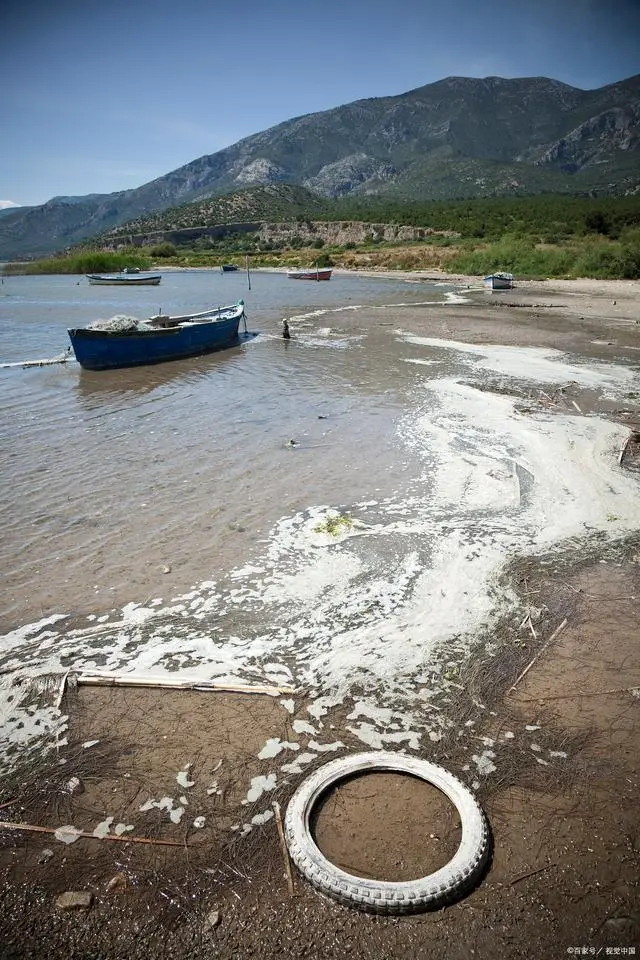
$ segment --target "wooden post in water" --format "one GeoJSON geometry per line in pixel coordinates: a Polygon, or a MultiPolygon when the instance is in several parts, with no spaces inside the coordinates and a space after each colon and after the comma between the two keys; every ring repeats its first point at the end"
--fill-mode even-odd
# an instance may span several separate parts
{"type": "Polygon", "coordinates": [[[249,257],[250,256],[246,255],[246,266],[247,274],[248,286],[249,292],[251,289],[251,282],[249,266],[249,257]]]}

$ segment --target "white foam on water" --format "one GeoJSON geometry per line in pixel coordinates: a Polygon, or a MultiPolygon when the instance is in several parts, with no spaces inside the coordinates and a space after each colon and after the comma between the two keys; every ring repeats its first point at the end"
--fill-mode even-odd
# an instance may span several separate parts
{"type": "Polygon", "coordinates": [[[470,302],[471,298],[463,296],[458,293],[450,292],[445,292],[445,302],[448,304],[461,304],[470,302]]]}
{"type": "Polygon", "coordinates": [[[341,741],[336,741],[332,743],[326,743],[322,744],[312,740],[308,742],[308,747],[312,750],[320,752],[334,752],[345,747],[344,743],[341,741]]]}
{"type": "Polygon", "coordinates": [[[317,734],[317,729],[307,722],[301,719],[295,719],[292,724],[293,730],[297,733],[307,733],[313,736],[317,734]]]}
{"type": "Polygon", "coordinates": [[[63,825],[55,830],[54,835],[55,839],[67,845],[74,843],[78,839],[82,832],[81,830],[72,825],[63,825]]]}
{"type": "MultiPolygon", "coordinates": [[[[3,667],[27,676],[95,668],[132,673],[180,674],[230,682],[284,682],[307,690],[314,699],[306,709],[316,724],[293,720],[294,731],[317,736],[322,716],[358,691],[349,729],[367,746],[419,748],[423,734],[438,739],[446,723],[428,699],[449,684],[443,662],[460,663],[477,637],[517,601],[498,581],[513,557],[551,550],[565,540],[595,533],[618,537],[640,527],[637,481],[618,467],[617,454],[628,430],[597,416],[582,417],[561,412],[520,415],[515,398],[485,390],[488,371],[518,381],[563,384],[569,381],[619,397],[639,382],[638,375],[624,366],[572,359],[556,350],[468,344],[400,334],[415,356],[417,375],[435,351],[465,366],[465,383],[450,376],[435,377],[430,367],[415,389],[412,406],[397,424],[398,451],[422,464],[423,476],[391,497],[379,498],[373,489],[361,503],[348,503],[349,516],[369,524],[356,535],[325,536],[315,529],[340,505],[316,504],[292,516],[284,516],[226,580],[206,581],[190,592],[159,603],[129,604],[100,623],[51,617],[2,637],[3,667]]],[[[60,714],[16,704],[16,686],[8,676],[0,678],[0,709],[11,744],[26,742],[36,734],[35,716],[52,730],[60,714]]],[[[275,774],[253,779],[245,804],[275,787],[275,774]]],[[[299,773],[317,754],[301,754],[281,769],[299,773]]]]}
{"type": "Polygon", "coordinates": [[[270,773],[265,776],[259,776],[251,778],[251,785],[248,791],[245,799],[241,801],[243,805],[255,802],[263,793],[274,789],[276,785],[277,779],[276,774],[270,773]]]}
{"type": "Polygon", "coordinates": [[[565,383],[574,381],[586,387],[601,388],[611,387],[618,388],[623,387],[637,379],[637,374],[623,366],[590,359],[580,363],[570,362],[567,354],[553,348],[479,344],[469,344],[462,342],[417,336],[397,330],[398,335],[408,343],[458,354],[472,359],[474,370],[490,371],[517,379],[524,379],[541,383],[565,383]]]}
{"type": "Polygon", "coordinates": [[[270,759],[276,756],[284,750],[296,751],[300,749],[300,745],[294,742],[280,741],[278,737],[268,739],[258,754],[258,759],[270,759]]]}
{"type": "Polygon", "coordinates": [[[174,806],[174,798],[166,796],[158,800],[150,799],[138,808],[142,813],[154,809],[163,810],[168,813],[171,821],[176,824],[180,822],[185,811],[185,806],[174,806]]]}
{"type": "Polygon", "coordinates": [[[495,758],[495,752],[486,749],[482,754],[478,755],[474,754],[471,758],[476,765],[478,773],[483,776],[487,776],[491,773],[496,771],[497,767],[493,761],[495,758]]]}
{"type": "Polygon", "coordinates": [[[111,826],[115,818],[112,816],[108,816],[106,819],[98,824],[93,831],[93,836],[98,838],[103,839],[109,834],[111,826]]]}
{"type": "Polygon", "coordinates": [[[318,755],[306,752],[299,754],[294,761],[282,765],[281,770],[287,773],[291,773],[298,774],[303,772],[303,767],[314,760],[318,759],[318,755]]]}
{"type": "Polygon", "coordinates": [[[185,768],[176,774],[176,780],[179,785],[185,789],[192,787],[196,781],[189,780],[189,771],[191,764],[190,764],[186,764],[185,768]]]}
{"type": "Polygon", "coordinates": [[[116,836],[120,836],[127,832],[131,832],[134,828],[134,824],[127,824],[120,822],[115,825],[114,829],[114,833],[116,836]]]}

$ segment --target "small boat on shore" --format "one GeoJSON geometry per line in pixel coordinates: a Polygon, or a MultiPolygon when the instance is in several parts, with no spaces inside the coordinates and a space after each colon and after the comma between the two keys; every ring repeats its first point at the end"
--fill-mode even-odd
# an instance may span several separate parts
{"type": "Polygon", "coordinates": [[[311,269],[296,270],[294,269],[288,270],[288,278],[291,279],[314,280],[312,281],[330,280],[332,273],[332,268],[317,268],[311,269]]]}
{"type": "Polygon", "coordinates": [[[98,321],[88,327],[69,329],[68,332],[76,358],[83,368],[89,370],[100,370],[145,365],[208,353],[230,346],[237,342],[240,320],[246,320],[243,299],[235,304],[183,315],[157,315],[142,321],[132,317],[118,316],[106,321],[98,321]]]}
{"type": "Polygon", "coordinates": [[[125,286],[158,285],[161,281],[161,274],[142,273],[138,267],[131,267],[123,269],[120,273],[114,274],[86,274],[90,285],[118,285],[125,286]]]}
{"type": "Polygon", "coordinates": [[[485,277],[484,278],[484,284],[488,289],[499,290],[512,289],[514,285],[514,278],[512,273],[498,272],[485,277]]]}
{"type": "Polygon", "coordinates": [[[221,272],[225,273],[228,272],[235,272],[238,270],[238,266],[235,264],[230,263],[221,265],[221,272]]]}

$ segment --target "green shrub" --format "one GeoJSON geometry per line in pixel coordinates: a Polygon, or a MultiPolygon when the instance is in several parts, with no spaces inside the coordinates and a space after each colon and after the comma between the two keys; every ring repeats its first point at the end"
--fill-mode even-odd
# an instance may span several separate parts
{"type": "Polygon", "coordinates": [[[150,254],[153,258],[169,258],[177,255],[177,249],[173,243],[166,241],[151,247],[150,254]]]}

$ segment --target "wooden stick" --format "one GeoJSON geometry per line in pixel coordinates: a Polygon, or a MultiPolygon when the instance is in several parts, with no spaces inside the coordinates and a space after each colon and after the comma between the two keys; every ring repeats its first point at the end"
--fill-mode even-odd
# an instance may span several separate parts
{"type": "Polygon", "coordinates": [[[529,872],[519,876],[512,880],[510,884],[511,886],[516,884],[525,879],[538,874],[547,870],[556,865],[555,863],[551,863],[542,867],[529,872]]]}
{"type": "Polygon", "coordinates": [[[280,807],[277,801],[273,801],[273,805],[278,832],[280,841],[290,897],[295,897],[295,891],[290,860],[284,834],[280,807]]]}
{"type": "MultiPolygon", "coordinates": [[[[180,841],[147,838],[123,835],[108,834],[103,837],[99,837],[91,833],[83,831],[74,832],[75,836],[89,839],[100,840],[104,839],[115,841],[130,842],[155,845],[186,846],[188,845],[180,841]]],[[[54,834],[61,828],[53,828],[34,825],[0,821],[0,828],[22,831],[54,834]]]]}
{"type": "Polygon", "coordinates": [[[507,692],[507,694],[511,693],[528,672],[537,660],[546,650],[549,646],[566,626],[569,621],[565,618],[561,624],[556,629],[551,636],[536,655],[518,677],[514,683],[507,692]]]}
{"type": "Polygon", "coordinates": [[[629,692],[638,688],[632,687],[626,688],[616,688],[603,691],[582,693],[557,695],[533,698],[523,698],[520,702],[535,702],[553,700],[567,699],[588,698],[602,696],[612,695],[624,692],[629,692]]]}
{"type": "Polygon", "coordinates": [[[56,710],[60,710],[61,705],[65,694],[67,681],[69,674],[69,670],[63,676],[58,694],[55,705],[56,710]]]}
{"type": "Polygon", "coordinates": [[[19,798],[13,798],[15,799],[0,804],[0,810],[8,807],[16,803],[17,803],[19,798]]]}
{"type": "Polygon", "coordinates": [[[271,696],[296,693],[297,688],[286,686],[256,685],[225,683],[220,683],[216,681],[197,678],[175,678],[162,676],[127,674],[112,674],[105,672],[95,672],[91,674],[80,674],[77,678],[77,684],[94,685],[148,687],[168,688],[192,690],[203,692],[212,691],[221,691],[242,693],[265,694],[271,696]]]}

